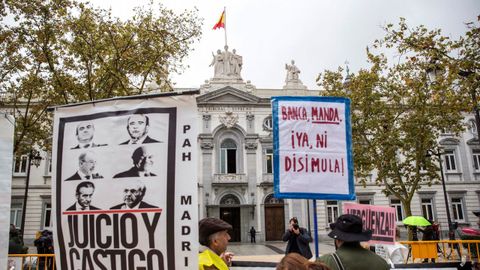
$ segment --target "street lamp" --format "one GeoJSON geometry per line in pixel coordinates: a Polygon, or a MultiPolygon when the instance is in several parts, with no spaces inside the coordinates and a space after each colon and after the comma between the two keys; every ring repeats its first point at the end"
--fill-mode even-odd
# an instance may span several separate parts
{"type": "Polygon", "coordinates": [[[442,158],[441,155],[446,153],[444,152],[439,149],[438,151],[428,150],[427,153],[426,157],[430,157],[433,155],[437,157],[439,161],[440,167],[441,180],[442,184],[445,203],[447,217],[448,227],[449,233],[448,233],[450,241],[451,240],[455,240],[455,235],[453,226],[451,218],[449,205],[447,195],[445,181],[443,170],[442,158]]]}
{"type": "Polygon", "coordinates": [[[32,163],[35,167],[39,166],[42,159],[38,151],[31,149],[28,155],[28,157],[27,172],[25,186],[25,191],[23,201],[22,218],[21,223],[22,241],[23,243],[24,238],[25,230],[24,232],[25,224],[27,200],[27,199],[29,187],[30,175],[30,170],[32,163]]]}

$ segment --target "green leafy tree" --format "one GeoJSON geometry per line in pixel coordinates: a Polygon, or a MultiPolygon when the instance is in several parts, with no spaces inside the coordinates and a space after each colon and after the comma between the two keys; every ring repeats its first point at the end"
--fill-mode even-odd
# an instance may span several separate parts
{"type": "Polygon", "coordinates": [[[46,111],[49,106],[59,105],[121,96],[142,94],[149,91],[149,85],[154,85],[161,91],[172,91],[172,86],[169,74],[182,72],[184,68],[183,61],[201,35],[202,20],[198,18],[196,9],[178,14],[160,5],[156,6],[152,2],[144,8],[137,8],[131,18],[123,21],[111,15],[110,11],[96,8],[90,5],[71,0],[36,1],[2,0],[0,4],[1,21],[0,26],[0,106],[13,113],[17,121],[14,151],[20,153],[27,152],[33,143],[47,150],[51,139],[51,115],[46,111]]]}
{"type": "Polygon", "coordinates": [[[401,201],[407,216],[412,214],[411,204],[414,194],[424,186],[429,186],[439,181],[438,164],[425,156],[429,150],[438,148],[437,137],[446,131],[458,134],[464,130],[462,113],[467,111],[466,95],[458,81],[457,68],[449,61],[438,61],[453,53],[458,43],[442,36],[440,30],[428,30],[423,25],[410,30],[402,18],[397,28],[387,24],[385,37],[374,42],[371,50],[367,48],[366,53],[370,67],[348,75],[348,83],[344,83],[341,69],[334,71],[327,71],[319,77],[318,82],[325,90],[326,95],[335,96],[346,96],[351,99],[352,113],[352,129],[355,173],[358,182],[366,184],[372,172],[376,173],[375,183],[381,187],[387,196],[393,195],[401,201]],[[429,79],[428,73],[433,67],[441,71],[434,82],[429,79]],[[436,52],[428,50],[417,50],[406,44],[416,44],[421,47],[435,46],[436,52]],[[396,56],[388,58],[386,54],[396,56]]]}

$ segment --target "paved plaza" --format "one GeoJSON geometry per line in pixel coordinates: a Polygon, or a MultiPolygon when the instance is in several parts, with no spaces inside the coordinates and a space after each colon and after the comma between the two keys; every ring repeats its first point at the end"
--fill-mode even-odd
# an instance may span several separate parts
{"type": "MultiPolygon", "coordinates": [[[[241,261],[264,262],[279,262],[284,255],[285,247],[286,249],[287,242],[277,241],[279,242],[261,242],[252,244],[250,243],[230,243],[227,249],[235,254],[234,261],[241,261]]],[[[333,245],[333,241],[328,241],[324,242],[319,242],[319,253],[320,255],[328,253],[333,252],[335,249],[333,245]]],[[[315,247],[314,243],[310,243],[311,250],[315,257],[315,247]]]]}

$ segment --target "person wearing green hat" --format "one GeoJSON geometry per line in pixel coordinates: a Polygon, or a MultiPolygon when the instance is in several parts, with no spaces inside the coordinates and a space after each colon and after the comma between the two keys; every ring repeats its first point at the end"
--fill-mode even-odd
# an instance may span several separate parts
{"type": "Polygon", "coordinates": [[[384,259],[373,252],[364,248],[360,244],[360,242],[369,241],[372,236],[372,230],[363,230],[361,218],[355,215],[349,214],[339,216],[335,223],[330,224],[331,232],[327,235],[334,239],[336,250],[334,253],[326,254],[316,260],[324,263],[333,270],[353,269],[360,270],[368,270],[372,269],[379,270],[387,270],[391,268],[384,259]]]}
{"type": "Polygon", "coordinates": [[[211,269],[228,270],[231,265],[233,253],[226,251],[228,244],[228,242],[231,238],[228,231],[232,229],[232,226],[223,220],[215,218],[207,217],[199,221],[199,243],[206,248],[199,254],[199,270],[207,270],[211,269]]]}

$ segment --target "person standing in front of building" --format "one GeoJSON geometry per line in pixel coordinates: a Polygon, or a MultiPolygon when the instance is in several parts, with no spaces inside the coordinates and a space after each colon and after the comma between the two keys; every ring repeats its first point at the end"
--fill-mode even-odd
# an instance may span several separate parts
{"type": "Polygon", "coordinates": [[[289,229],[284,232],[283,238],[282,238],[284,242],[288,241],[285,254],[293,253],[294,252],[300,254],[309,260],[313,256],[310,248],[309,243],[313,240],[306,229],[299,226],[297,218],[294,217],[289,220],[289,229]]]}
{"type": "Polygon", "coordinates": [[[347,214],[339,216],[335,223],[330,224],[331,232],[327,235],[335,240],[334,242],[336,250],[334,253],[326,254],[317,259],[317,261],[323,262],[333,270],[351,269],[362,270],[368,270],[372,269],[379,270],[387,270],[391,268],[384,259],[368,249],[363,248],[360,244],[360,242],[369,241],[372,236],[372,230],[363,230],[361,218],[355,215],[347,214]]]}
{"type": "Polygon", "coordinates": [[[251,243],[256,243],[256,231],[254,227],[252,226],[249,232],[250,233],[251,243]]]}
{"type": "Polygon", "coordinates": [[[231,238],[227,230],[232,230],[232,226],[223,220],[215,218],[207,217],[199,221],[199,243],[206,248],[199,254],[199,270],[207,270],[211,269],[224,270],[228,270],[231,265],[232,259],[234,254],[230,252],[226,252],[228,242],[231,238]]]}

